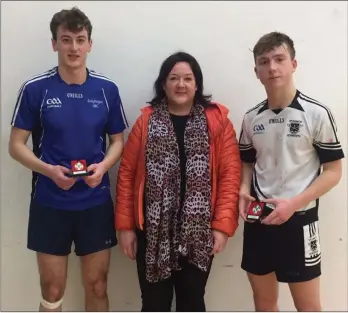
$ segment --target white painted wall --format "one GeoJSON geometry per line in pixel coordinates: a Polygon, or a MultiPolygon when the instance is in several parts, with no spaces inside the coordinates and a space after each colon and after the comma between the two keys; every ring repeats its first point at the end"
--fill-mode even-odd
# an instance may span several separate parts
{"type": "MultiPolygon", "coordinates": [[[[200,61],[204,74],[206,91],[213,93],[214,98],[226,104],[231,110],[230,116],[239,132],[244,111],[265,98],[264,89],[254,76],[251,49],[261,35],[274,29],[288,33],[295,41],[299,65],[296,77],[297,85],[301,91],[327,104],[335,114],[342,142],[347,156],[347,2],[183,2],[118,2],[86,1],[2,2],[1,23],[1,188],[1,310],[37,310],[40,290],[35,255],[26,249],[26,239],[31,173],[11,159],[6,151],[10,129],[9,125],[18,89],[22,82],[32,76],[56,65],[57,57],[51,50],[49,24],[52,15],[58,10],[78,5],[90,18],[93,24],[94,48],[89,57],[89,67],[102,72],[111,77],[118,83],[129,121],[133,124],[142,106],[152,96],[152,85],[164,58],[181,48],[192,54],[200,61]]],[[[328,195],[322,199],[320,212],[321,220],[321,238],[323,254],[322,297],[324,310],[347,310],[347,168],[344,162],[344,175],[340,184],[328,195]]],[[[229,244],[225,252],[216,258],[207,288],[207,310],[253,310],[252,294],[244,272],[240,268],[242,241],[242,226],[229,244]]],[[[111,310],[140,310],[140,299],[135,264],[124,257],[117,248],[113,249],[109,286],[111,310]]],[[[80,281],[79,260],[72,254],[69,261],[69,280],[65,297],[65,310],[83,310],[83,292],[80,281]]],[[[294,309],[287,286],[282,286],[280,294],[280,308],[285,311],[294,309]]],[[[116,168],[111,173],[114,188],[116,168]]]]}

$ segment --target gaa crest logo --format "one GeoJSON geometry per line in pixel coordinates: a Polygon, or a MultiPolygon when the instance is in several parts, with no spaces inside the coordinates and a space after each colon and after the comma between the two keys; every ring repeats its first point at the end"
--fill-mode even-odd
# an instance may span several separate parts
{"type": "Polygon", "coordinates": [[[80,162],[77,162],[74,167],[75,167],[76,170],[80,171],[80,170],[84,169],[84,165],[80,162]]]}
{"type": "Polygon", "coordinates": [[[256,205],[253,209],[253,213],[256,214],[258,214],[259,211],[261,211],[261,206],[260,205],[256,205]]]}

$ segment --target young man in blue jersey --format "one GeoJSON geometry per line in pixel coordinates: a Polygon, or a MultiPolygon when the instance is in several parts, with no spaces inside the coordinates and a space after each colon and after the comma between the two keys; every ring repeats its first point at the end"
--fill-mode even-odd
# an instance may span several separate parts
{"type": "Polygon", "coordinates": [[[9,147],[10,156],[34,172],[33,176],[28,231],[28,248],[37,252],[37,256],[42,294],[40,311],[61,311],[66,282],[68,257],[74,241],[75,252],[81,259],[82,275],[85,292],[85,307],[87,311],[105,311],[109,309],[107,290],[107,280],[110,258],[110,248],[117,244],[114,222],[114,214],[109,182],[108,171],[120,158],[123,148],[123,131],[128,126],[117,86],[111,79],[90,70],[86,67],[86,58],[92,47],[92,25],[87,16],[77,8],[56,12],[50,23],[53,50],[58,53],[58,66],[25,82],[20,89],[13,115],[9,147]],[[72,176],[72,165],[74,161],[86,162],[88,176],[72,176]],[[32,135],[33,151],[26,146],[29,135],[32,135]],[[105,142],[109,139],[108,148],[105,142]]]}
{"type": "Polygon", "coordinates": [[[297,66],[293,41],[284,33],[272,32],[261,37],[254,48],[255,72],[265,89],[268,98],[245,113],[239,144],[243,165],[239,209],[241,217],[245,220],[243,248],[242,267],[247,273],[253,292],[256,311],[278,311],[278,282],[288,283],[296,309],[300,311],[321,311],[319,278],[321,274],[321,254],[319,234],[318,199],[329,191],[340,181],[342,170],[341,160],[344,155],[337,133],[337,128],[331,110],[326,106],[301,92],[294,86],[293,75],[297,66]]]}

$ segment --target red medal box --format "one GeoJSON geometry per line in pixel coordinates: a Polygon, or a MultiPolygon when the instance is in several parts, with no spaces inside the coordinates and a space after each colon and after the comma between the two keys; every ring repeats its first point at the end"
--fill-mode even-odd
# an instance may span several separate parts
{"type": "Polygon", "coordinates": [[[87,165],[86,160],[73,160],[72,162],[71,160],[72,175],[75,176],[82,176],[87,174],[87,165]]]}
{"type": "Polygon", "coordinates": [[[259,202],[255,201],[253,202],[252,202],[248,210],[247,215],[247,219],[252,220],[259,220],[263,212],[265,204],[264,202],[259,202]]]}

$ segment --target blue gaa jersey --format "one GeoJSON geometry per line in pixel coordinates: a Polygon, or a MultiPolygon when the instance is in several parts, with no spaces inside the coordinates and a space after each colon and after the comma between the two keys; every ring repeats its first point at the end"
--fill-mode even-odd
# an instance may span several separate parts
{"type": "MultiPolygon", "coordinates": [[[[34,77],[23,84],[20,89],[11,124],[12,126],[32,132],[33,151],[38,158],[51,165],[61,165],[71,170],[71,161],[83,159],[87,161],[87,166],[103,161],[106,151],[106,136],[123,132],[128,125],[121,101],[117,85],[110,79],[87,69],[87,80],[81,85],[65,83],[61,78],[56,67],[51,70],[34,77]]],[[[70,190],[66,191],[58,187],[53,180],[41,174],[33,173],[32,191],[31,196],[32,200],[41,204],[58,209],[69,210],[82,210],[106,203],[110,198],[110,184],[108,174],[105,174],[99,186],[91,189],[80,177],[70,190]]]]}

